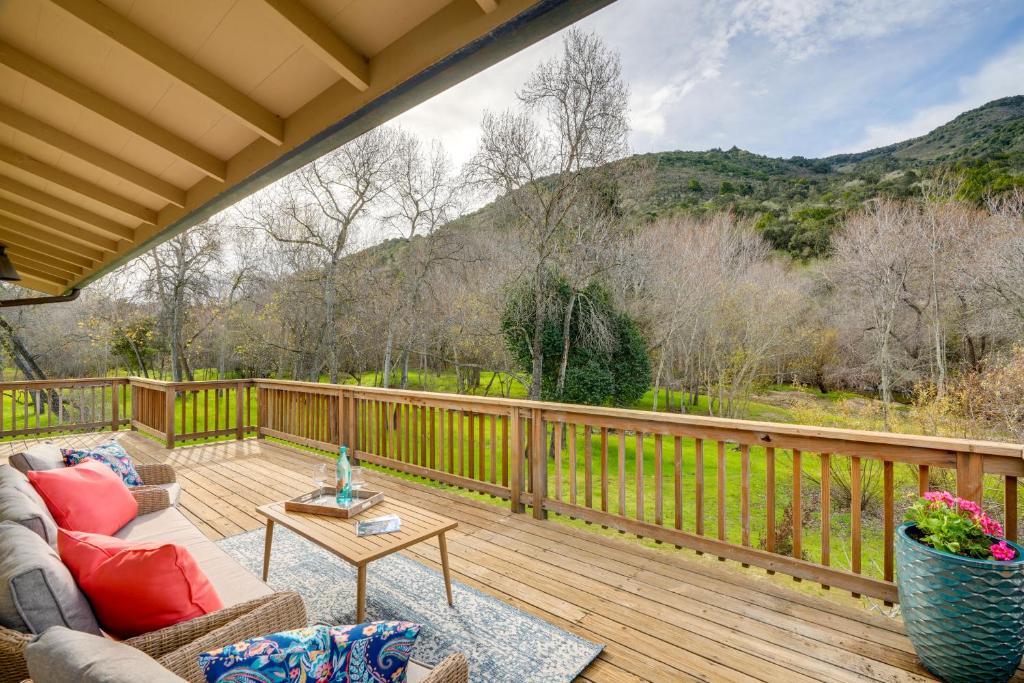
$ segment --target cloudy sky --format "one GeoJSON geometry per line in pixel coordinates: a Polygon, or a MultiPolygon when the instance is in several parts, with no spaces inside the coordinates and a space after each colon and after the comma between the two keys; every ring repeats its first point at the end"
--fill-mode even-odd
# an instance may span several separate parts
{"type": "MultiPolygon", "coordinates": [[[[819,156],[880,146],[928,132],[965,110],[1003,96],[1024,94],[1024,0],[619,0],[577,24],[596,33],[621,54],[625,77],[631,88],[632,147],[636,152],[738,147],[772,156],[819,156]]],[[[397,123],[426,137],[442,139],[456,163],[464,162],[474,150],[483,108],[500,109],[514,104],[514,92],[538,62],[559,52],[562,38],[558,33],[399,117],[397,123]]]]}

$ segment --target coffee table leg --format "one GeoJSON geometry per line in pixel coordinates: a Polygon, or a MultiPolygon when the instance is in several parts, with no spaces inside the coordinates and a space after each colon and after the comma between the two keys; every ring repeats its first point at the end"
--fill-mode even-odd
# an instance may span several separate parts
{"type": "Polygon", "coordinates": [[[366,584],[367,568],[366,564],[362,564],[357,566],[357,596],[356,619],[356,623],[362,623],[365,617],[366,584]]]}
{"type": "Polygon", "coordinates": [[[448,554],[446,540],[445,532],[441,532],[438,538],[444,579],[448,602],[449,606],[453,606],[453,600],[450,573],[448,554]]]}
{"type": "Polygon", "coordinates": [[[265,541],[263,564],[262,579],[265,583],[268,577],[274,525],[274,521],[268,518],[266,526],[265,541]]]}

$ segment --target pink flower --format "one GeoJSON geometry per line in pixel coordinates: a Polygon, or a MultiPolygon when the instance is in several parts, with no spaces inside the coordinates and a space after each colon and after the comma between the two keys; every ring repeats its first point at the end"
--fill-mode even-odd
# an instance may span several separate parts
{"type": "Polygon", "coordinates": [[[984,514],[973,518],[975,522],[979,524],[982,530],[986,535],[999,537],[1003,535],[1003,529],[1001,524],[984,514]]]}
{"type": "Polygon", "coordinates": [[[1004,541],[1001,541],[990,546],[990,551],[996,561],[1009,561],[1015,559],[1017,552],[1004,541]]]}
{"type": "Polygon", "coordinates": [[[961,510],[968,513],[973,516],[976,516],[984,514],[979,505],[972,501],[963,499],[959,497],[955,499],[956,506],[961,510]]]}

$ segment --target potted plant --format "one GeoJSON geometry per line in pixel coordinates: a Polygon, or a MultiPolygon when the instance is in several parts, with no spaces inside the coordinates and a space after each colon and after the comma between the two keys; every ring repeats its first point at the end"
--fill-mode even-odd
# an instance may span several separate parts
{"type": "Polygon", "coordinates": [[[907,513],[906,522],[897,529],[896,542],[897,585],[907,632],[920,659],[928,670],[950,683],[1004,683],[1013,675],[1024,653],[1024,548],[1003,538],[1001,525],[987,516],[976,503],[956,497],[948,492],[929,492],[912,504],[907,513]]]}

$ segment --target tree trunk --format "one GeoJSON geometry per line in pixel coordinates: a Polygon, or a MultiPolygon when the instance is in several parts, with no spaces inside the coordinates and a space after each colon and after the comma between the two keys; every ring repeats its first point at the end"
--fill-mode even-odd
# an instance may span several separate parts
{"type": "Polygon", "coordinates": [[[385,348],[385,352],[383,366],[383,373],[382,388],[390,388],[391,365],[393,349],[394,337],[393,327],[389,325],[385,348]]]}
{"type": "Polygon", "coordinates": [[[563,318],[562,332],[563,336],[562,350],[556,386],[556,396],[560,401],[564,388],[571,341],[570,334],[572,316],[574,309],[577,296],[574,292],[570,297],[563,318]]]}
{"type": "Polygon", "coordinates": [[[535,307],[534,318],[534,327],[531,342],[531,382],[528,397],[533,400],[540,400],[542,388],[543,364],[543,351],[542,340],[544,321],[543,299],[544,295],[542,279],[538,278],[534,285],[534,303],[535,307]]]}

